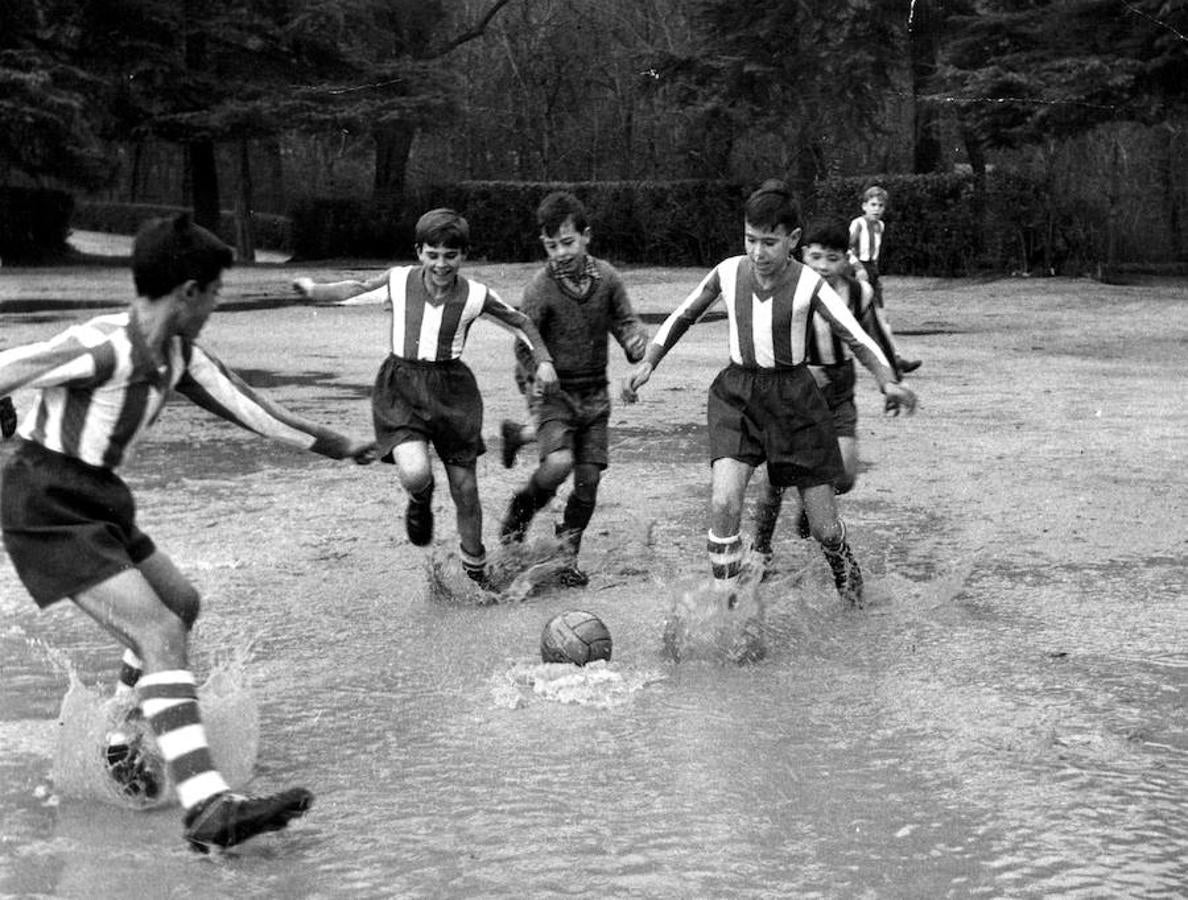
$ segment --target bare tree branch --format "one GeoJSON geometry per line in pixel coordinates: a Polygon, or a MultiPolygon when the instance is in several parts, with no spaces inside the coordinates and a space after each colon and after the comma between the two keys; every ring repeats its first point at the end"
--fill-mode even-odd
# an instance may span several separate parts
{"type": "Polygon", "coordinates": [[[513,0],[494,0],[488,9],[472,27],[451,39],[434,53],[430,58],[438,58],[448,54],[458,47],[484,35],[487,28],[502,8],[513,0]]]}

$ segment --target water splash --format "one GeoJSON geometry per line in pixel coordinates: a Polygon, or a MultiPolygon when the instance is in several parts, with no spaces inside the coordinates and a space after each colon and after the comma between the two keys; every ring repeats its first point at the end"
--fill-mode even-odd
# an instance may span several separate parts
{"type": "Polygon", "coordinates": [[[754,559],[748,559],[737,582],[728,589],[710,579],[694,583],[678,582],[664,627],[663,640],[665,651],[674,661],[703,660],[741,664],[761,660],[767,655],[768,648],[765,604],[760,594],[762,564],[754,559]]]}
{"type": "Polygon", "coordinates": [[[527,541],[502,545],[489,554],[487,588],[481,587],[466,575],[457,553],[436,551],[430,554],[427,563],[427,596],[431,601],[453,605],[487,606],[499,603],[518,603],[555,581],[555,577],[572,563],[561,542],[554,538],[540,537],[527,541]]]}
{"type": "Polygon", "coordinates": [[[635,693],[652,683],[662,680],[666,676],[654,670],[638,670],[614,665],[606,661],[599,660],[580,667],[565,663],[543,663],[528,661],[515,661],[504,671],[493,676],[490,681],[494,706],[511,709],[523,708],[533,697],[558,703],[607,708],[624,704],[635,693]]]}
{"type": "MultiPolygon", "coordinates": [[[[52,775],[54,792],[61,797],[98,800],[120,806],[142,809],[164,806],[177,800],[171,783],[155,797],[127,796],[109,774],[105,758],[108,734],[118,729],[142,740],[151,767],[164,773],[164,766],[151,733],[141,719],[129,719],[135,699],[113,697],[83,683],[64,654],[53,652],[51,657],[70,681],[60,709],[52,775]]],[[[218,665],[198,690],[200,706],[214,763],[232,788],[240,788],[250,779],[256,763],[259,743],[259,707],[249,688],[243,661],[235,658],[218,665]]]]}

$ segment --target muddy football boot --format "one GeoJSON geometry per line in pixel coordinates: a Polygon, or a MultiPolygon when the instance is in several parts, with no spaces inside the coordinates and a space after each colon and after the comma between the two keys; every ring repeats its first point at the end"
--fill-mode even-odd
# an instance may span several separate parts
{"type": "Polygon", "coordinates": [[[822,545],[822,549],[833,575],[835,585],[842,600],[854,608],[861,609],[864,605],[863,589],[864,585],[862,573],[848,543],[844,541],[832,548],[822,545]]]}
{"type": "Polygon", "coordinates": [[[104,757],[109,775],[119,787],[121,793],[130,800],[141,801],[153,801],[160,795],[163,779],[152,763],[146,751],[142,735],[128,735],[121,732],[115,732],[109,736],[104,752],[104,757]]]}
{"type": "Polygon", "coordinates": [[[243,842],[261,833],[281,830],[293,819],[301,816],[312,806],[313,796],[311,792],[303,788],[291,788],[272,795],[261,797],[250,797],[230,792],[216,794],[188,812],[184,820],[184,836],[191,848],[199,852],[208,853],[215,847],[226,848],[243,842]]]}

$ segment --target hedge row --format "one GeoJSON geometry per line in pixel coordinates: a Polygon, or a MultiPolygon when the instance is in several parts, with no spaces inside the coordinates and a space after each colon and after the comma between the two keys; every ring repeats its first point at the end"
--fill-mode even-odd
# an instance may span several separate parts
{"type": "Polygon", "coordinates": [[[69,193],[47,189],[0,186],[0,260],[9,263],[36,263],[50,261],[67,255],[73,199],[69,193]]]}
{"type": "MultiPolygon", "coordinates": [[[[75,206],[71,226],[76,229],[127,235],[135,234],[143,222],[151,218],[173,216],[188,211],[188,207],[156,204],[142,204],[96,201],[79,201],[75,206]]],[[[252,213],[256,247],[278,250],[289,250],[291,245],[291,225],[288,217],[271,214],[252,213]]],[[[232,211],[222,211],[217,232],[219,237],[232,246],[236,244],[236,218],[232,211]]]]}
{"type": "Polygon", "coordinates": [[[296,205],[293,212],[293,252],[300,259],[361,256],[393,259],[408,258],[413,254],[415,220],[428,208],[447,206],[461,211],[471,225],[471,257],[508,262],[534,261],[542,258],[535,218],[536,206],[550,190],[569,190],[581,199],[590,213],[594,252],[618,264],[707,265],[740,246],[741,205],[746,193],[740,185],[723,182],[683,181],[675,182],[463,182],[430,188],[403,208],[370,204],[365,201],[309,198],[296,205]]]}

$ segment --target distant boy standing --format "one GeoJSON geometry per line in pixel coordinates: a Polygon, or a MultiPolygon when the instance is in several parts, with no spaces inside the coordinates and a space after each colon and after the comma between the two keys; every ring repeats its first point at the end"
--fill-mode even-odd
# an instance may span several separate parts
{"type": "MultiPolygon", "coordinates": [[[[883,218],[888,200],[888,192],[878,185],[866,189],[862,196],[862,215],[853,219],[850,224],[849,235],[850,260],[855,267],[859,278],[868,280],[874,292],[875,303],[880,309],[885,306],[880,278],[879,263],[885,229],[883,218]]],[[[899,369],[907,374],[921,366],[921,360],[909,360],[896,356],[899,369]]]]}
{"type": "Polygon", "coordinates": [[[820,543],[841,598],[853,606],[862,606],[863,580],[834,503],[833,482],[844,473],[830,411],[806,363],[809,317],[819,315],[874,375],[891,408],[914,409],[915,393],[899,384],[893,369],[835,292],[816,273],[791,258],[801,232],[799,205],[782,182],[768,181],[748,198],[744,212],[745,255],[721,261],[661,325],[644,358],[623,388],[629,402],[680,337],[720,298],[725,303],[729,327],[729,365],[718,374],[709,390],[707,409],[711,463],[711,510],[707,549],[716,584],[728,590],[740,575],[745,554],[739,527],[746,488],[756,467],[766,462],[769,481],[777,487],[797,487],[813,534],[820,543]]]}
{"type": "Polygon", "coordinates": [[[525,289],[521,310],[534,322],[554,357],[561,390],[553,395],[541,397],[533,406],[540,463],[524,487],[514,494],[500,528],[502,541],[522,541],[536,512],[548,503],[572,472],[574,485],[556,532],[574,562],[561,576],[571,586],[583,586],[589,578],[575,565],[582,537],[594,511],[601,473],[608,465],[608,430],[610,400],[607,388],[608,336],[613,336],[632,363],[641,361],[647,346],[647,334],[633,310],[619,273],[608,263],[589,255],[590,230],[584,205],[569,192],[547,194],[537,210],[537,219],[548,262],[525,289]]]}
{"type": "Polygon", "coordinates": [[[415,546],[429,545],[433,536],[432,500],[435,484],[428,450],[431,442],[445,469],[456,511],[462,562],[467,575],[482,585],[486,582],[487,562],[482,536],[482,514],[476,476],[476,458],[486,451],[482,436],[483,403],[474,375],[461,358],[470,326],[482,315],[511,331],[526,346],[535,364],[535,379],[546,395],[555,388],[557,377],[548,351],[531,320],[503,301],[485,285],[459,275],[469,244],[469,226],[464,218],[452,209],[434,209],[424,214],[415,225],[415,245],[419,265],[394,267],[371,279],[318,284],[305,277],[293,281],[298,292],[315,301],[339,302],[386,287],[391,310],[390,351],[377,376],[372,401],[377,450],[384,462],[395,463],[400,481],[410,497],[405,518],[408,538],[415,546]]]}
{"type": "MultiPolygon", "coordinates": [[[[136,691],[183,807],[185,838],[197,850],[236,844],[262,832],[280,829],[310,806],[312,794],[296,787],[262,798],[233,794],[214,764],[200,715],[196,687],[187,659],[189,633],[199,613],[199,597],[193,585],[137,526],[133,496],[116,471],[163,409],[172,390],[247,430],[336,459],[374,460],[373,444],[346,437],[294,414],[258,394],[194,342],[217,304],[222,271],[231,265],[233,252],[213,235],[183,217],[150,221],[137,233],[131,254],[136,295],[126,312],[96,317],[51,339],[0,353],[0,395],[25,386],[39,391],[19,429],[17,447],[5,465],[0,490],[0,511],[5,549],[23,584],[41,608],[67,598],[126,646],[120,692],[136,691]]],[[[153,797],[163,790],[135,747],[112,735],[104,752],[112,775],[130,793],[153,797]]]]}

